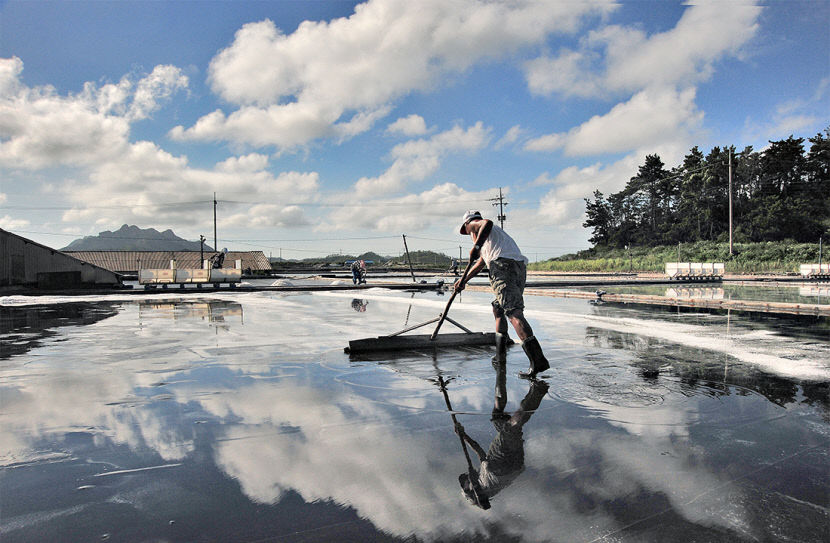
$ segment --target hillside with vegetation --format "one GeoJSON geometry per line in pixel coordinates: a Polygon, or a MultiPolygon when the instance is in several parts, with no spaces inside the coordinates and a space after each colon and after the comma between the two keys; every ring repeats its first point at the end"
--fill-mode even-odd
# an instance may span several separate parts
{"type": "MultiPolygon", "coordinates": [[[[724,262],[727,273],[796,273],[801,263],[814,263],[819,261],[819,244],[785,242],[733,243],[733,254],[730,259],[728,242],[699,241],[694,243],[669,246],[631,246],[627,248],[594,248],[542,262],[531,264],[529,268],[540,271],[583,272],[664,272],[666,262],[724,262]]],[[[823,262],[829,261],[826,244],[823,251],[823,262]]]]}
{"type": "Polygon", "coordinates": [[[726,263],[726,272],[796,271],[799,263],[818,261],[820,237],[826,242],[830,231],[830,132],[830,128],[807,140],[793,137],[773,142],[761,152],[748,147],[737,153],[734,147],[714,147],[707,155],[694,146],[680,164],[668,169],[658,155],[650,155],[621,191],[605,196],[600,190],[586,200],[586,219],[583,226],[591,230],[592,249],[538,263],[532,268],[563,271],[659,271],[669,261],[717,261],[726,263]],[[729,253],[730,185],[732,214],[733,252],[729,253]]]}
{"type": "MultiPolygon", "coordinates": [[[[287,260],[271,259],[275,268],[314,267],[326,266],[331,267],[342,266],[346,262],[356,260],[371,262],[370,266],[381,267],[408,267],[406,255],[384,256],[371,251],[356,255],[348,254],[332,254],[322,257],[316,257],[299,260],[287,260]]],[[[445,254],[432,251],[410,251],[409,256],[413,267],[449,267],[451,258],[445,254]]]]}

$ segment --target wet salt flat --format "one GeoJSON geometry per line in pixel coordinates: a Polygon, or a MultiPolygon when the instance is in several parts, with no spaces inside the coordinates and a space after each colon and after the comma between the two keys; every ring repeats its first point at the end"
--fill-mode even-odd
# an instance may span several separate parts
{"type": "MultiPolygon", "coordinates": [[[[717,541],[824,541],[830,528],[830,329],[826,320],[589,304],[584,300],[528,297],[526,313],[553,366],[537,384],[516,377],[528,363],[518,345],[508,351],[507,415],[530,405],[522,417],[493,416],[495,375],[487,348],[355,358],[342,352],[349,340],[386,334],[435,317],[445,305],[447,294],[372,290],[315,293],[169,293],[62,298],[0,297],[0,540],[7,541],[717,541]],[[499,475],[487,510],[464,497],[458,477],[482,466],[474,446],[463,447],[454,430],[453,415],[499,475]]],[[[465,291],[451,308],[453,318],[475,330],[490,330],[489,294],[465,291]]]]}

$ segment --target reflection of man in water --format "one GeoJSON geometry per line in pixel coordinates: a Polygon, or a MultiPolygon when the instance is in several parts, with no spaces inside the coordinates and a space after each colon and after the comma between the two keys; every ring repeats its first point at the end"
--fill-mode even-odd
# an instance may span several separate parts
{"type": "MultiPolygon", "coordinates": [[[[539,406],[549,387],[543,380],[531,381],[529,390],[516,411],[511,414],[499,409],[497,400],[491,421],[498,432],[486,453],[478,443],[465,433],[462,425],[457,422],[455,430],[476,452],[480,460],[479,470],[461,474],[458,479],[464,495],[472,503],[484,509],[489,509],[489,499],[513,482],[524,469],[524,442],[522,428],[539,406]]],[[[501,395],[506,399],[506,390],[501,395]]]]}

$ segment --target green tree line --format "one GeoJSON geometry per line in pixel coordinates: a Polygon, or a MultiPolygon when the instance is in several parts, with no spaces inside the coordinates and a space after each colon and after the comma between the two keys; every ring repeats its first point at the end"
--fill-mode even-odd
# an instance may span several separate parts
{"type": "Polygon", "coordinates": [[[749,146],[739,153],[732,147],[715,147],[705,156],[695,145],[680,164],[668,170],[659,155],[647,155],[644,163],[621,191],[605,197],[600,191],[595,191],[593,199],[586,198],[586,220],[582,226],[592,229],[590,241],[597,248],[619,249],[628,246],[651,247],[701,241],[727,241],[729,233],[729,166],[731,153],[731,177],[733,241],[738,242],[784,241],[815,242],[830,229],[830,128],[809,139],[809,149],[805,149],[805,139],[792,137],[771,143],[760,153],[749,146]]]}

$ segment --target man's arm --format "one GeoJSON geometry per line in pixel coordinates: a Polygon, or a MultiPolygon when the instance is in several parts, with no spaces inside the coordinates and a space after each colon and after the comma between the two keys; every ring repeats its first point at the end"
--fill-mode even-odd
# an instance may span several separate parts
{"type": "MultiPolygon", "coordinates": [[[[477,275],[486,265],[484,259],[478,256],[478,259],[465,275],[458,280],[454,285],[455,290],[461,292],[465,287],[467,282],[477,275]]],[[[472,256],[478,252],[474,249],[471,253],[471,259],[476,257],[472,256]]]]}
{"type": "Polygon", "coordinates": [[[493,222],[487,218],[483,227],[479,231],[474,242],[475,246],[476,246],[480,249],[489,236],[493,226],[493,222]]]}
{"type": "Polygon", "coordinates": [[[454,290],[461,292],[465,287],[466,283],[477,275],[486,265],[484,259],[480,257],[480,251],[483,244],[488,238],[493,226],[493,221],[486,220],[484,225],[478,232],[475,238],[473,247],[470,252],[470,261],[475,260],[475,264],[454,284],[454,290]]]}
{"type": "Polygon", "coordinates": [[[455,432],[465,440],[475,451],[479,457],[482,462],[486,460],[486,453],[480,445],[474,440],[464,431],[463,427],[460,423],[456,422],[455,425],[455,432]]]}

